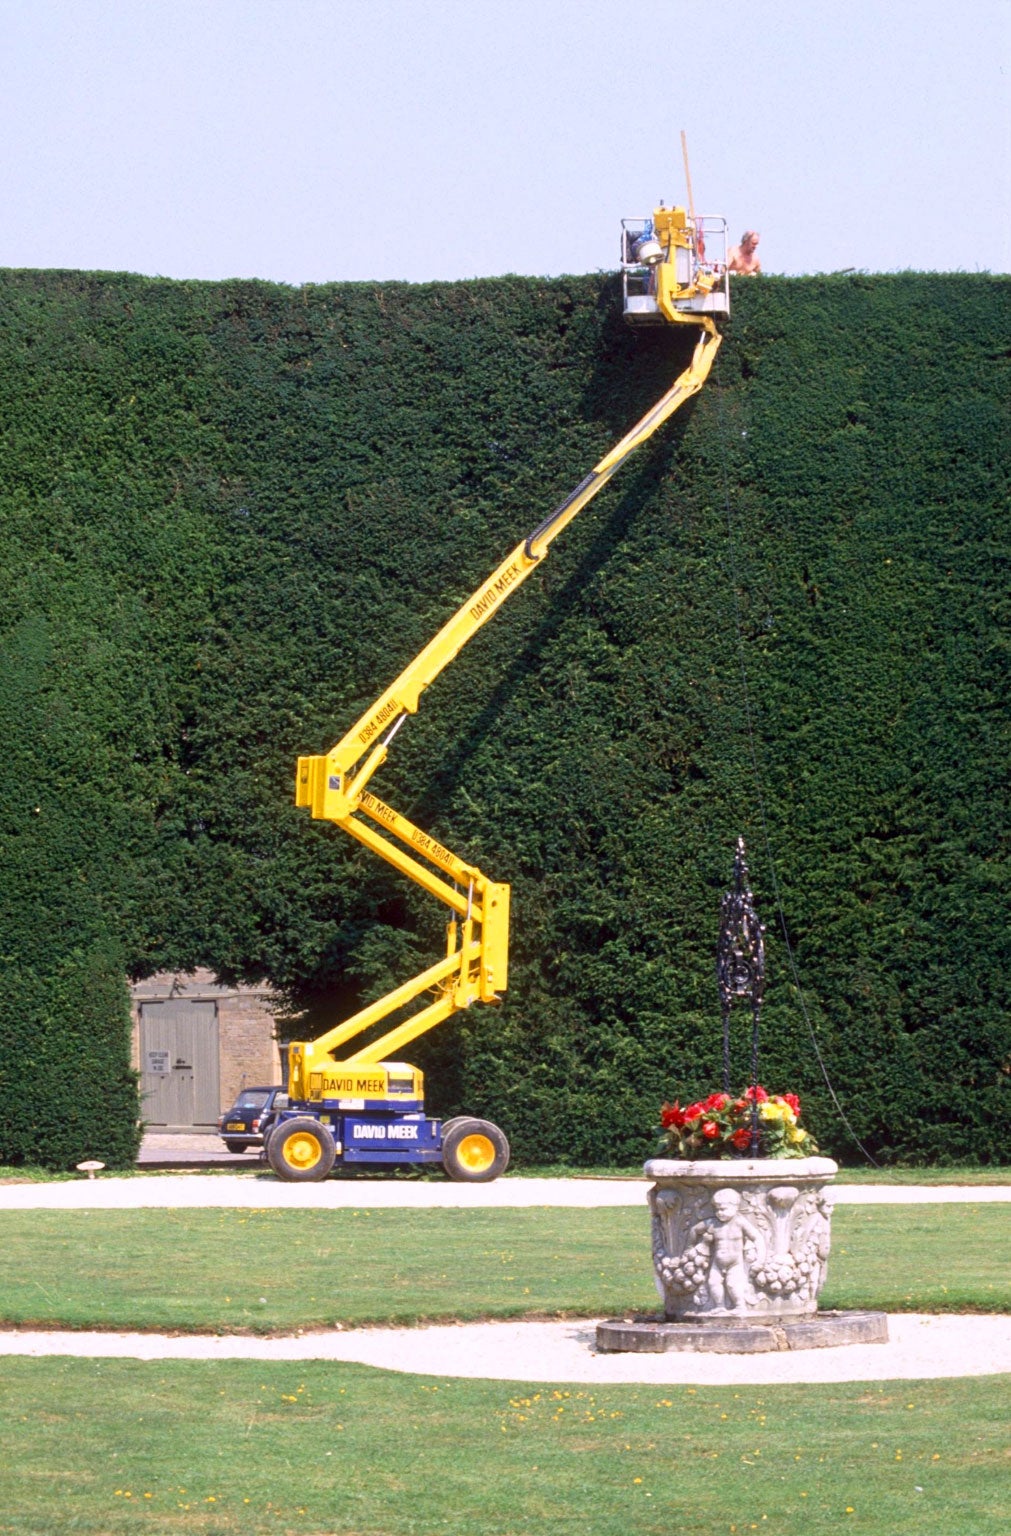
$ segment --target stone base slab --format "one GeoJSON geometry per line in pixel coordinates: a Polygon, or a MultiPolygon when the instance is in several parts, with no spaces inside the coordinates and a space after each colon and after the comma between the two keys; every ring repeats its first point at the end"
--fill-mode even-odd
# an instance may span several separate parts
{"type": "Polygon", "coordinates": [[[747,1354],[832,1347],[853,1344],[884,1343],[888,1341],[887,1314],[876,1312],[828,1312],[801,1317],[726,1318],[684,1323],[670,1321],[659,1315],[641,1315],[602,1322],[596,1328],[596,1349],[601,1352],[663,1353],[675,1351],[747,1354]]]}

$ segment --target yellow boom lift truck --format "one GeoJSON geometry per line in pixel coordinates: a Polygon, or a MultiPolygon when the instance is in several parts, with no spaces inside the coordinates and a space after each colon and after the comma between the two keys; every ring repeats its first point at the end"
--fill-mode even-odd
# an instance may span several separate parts
{"type": "Polygon", "coordinates": [[[705,382],[720,342],[713,316],[729,314],[725,221],[661,205],[650,219],[623,219],[621,238],[622,305],[629,323],[693,325],[702,330],[689,366],[656,404],[529,536],[524,538],[382,695],[327,754],[299,758],[295,801],[315,818],[331,821],[426,890],[449,908],[445,956],[417,976],[313,1040],[290,1043],[288,1051],[288,1107],[280,1113],[265,1150],[270,1165],[282,1180],[324,1179],[338,1159],[345,1163],[441,1163],[451,1179],[484,1182],[496,1178],[508,1164],[509,1148],[504,1132],[490,1122],[466,1116],[444,1121],[425,1115],[422,1072],[398,1059],[403,1047],[459,1010],[498,1001],[508,982],[509,889],[443,846],[371,792],[369,786],[406,718],[417,711],[421,694],[545,557],[553,540],[608,482],[616,471],[705,382]],[[408,1018],[346,1055],[342,1050],[349,1042],[414,1004],[408,1018]]]}

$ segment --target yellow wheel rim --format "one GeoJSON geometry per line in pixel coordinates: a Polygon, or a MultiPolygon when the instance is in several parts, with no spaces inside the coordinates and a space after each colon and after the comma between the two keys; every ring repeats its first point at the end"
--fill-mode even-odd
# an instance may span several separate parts
{"type": "Polygon", "coordinates": [[[317,1138],[309,1133],[297,1133],[286,1142],[284,1148],[284,1160],[292,1167],[300,1171],[306,1171],[320,1162],[322,1155],[322,1148],[317,1138]]]}
{"type": "Polygon", "coordinates": [[[485,1134],[473,1133],[462,1138],[456,1150],[456,1155],[461,1165],[473,1174],[487,1171],[495,1161],[496,1151],[494,1144],[485,1134]]]}

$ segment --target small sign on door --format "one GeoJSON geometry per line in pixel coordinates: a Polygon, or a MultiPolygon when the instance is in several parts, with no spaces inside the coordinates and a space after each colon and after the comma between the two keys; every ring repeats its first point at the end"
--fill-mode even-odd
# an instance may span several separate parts
{"type": "Polygon", "coordinates": [[[170,1050],[147,1050],[146,1055],[147,1065],[146,1070],[150,1075],[170,1075],[171,1070],[170,1061],[170,1050]]]}

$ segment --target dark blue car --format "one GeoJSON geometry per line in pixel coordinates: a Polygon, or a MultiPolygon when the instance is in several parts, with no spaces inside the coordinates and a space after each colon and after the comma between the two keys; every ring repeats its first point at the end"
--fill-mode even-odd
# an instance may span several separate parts
{"type": "Polygon", "coordinates": [[[288,1105],[288,1094],[279,1086],[254,1086],[241,1090],[234,1104],[218,1119],[218,1133],[231,1153],[241,1153],[254,1146],[261,1147],[280,1110],[288,1105]]]}

